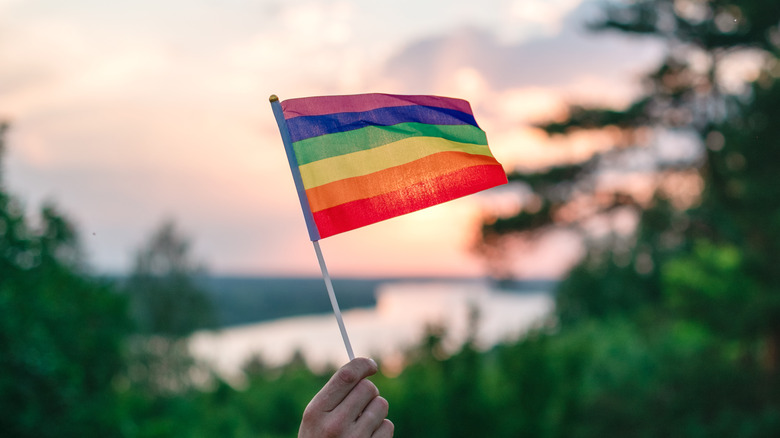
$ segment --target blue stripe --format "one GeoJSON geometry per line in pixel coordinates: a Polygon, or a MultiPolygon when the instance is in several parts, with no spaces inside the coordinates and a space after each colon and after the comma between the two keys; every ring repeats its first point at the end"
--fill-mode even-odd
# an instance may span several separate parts
{"type": "Polygon", "coordinates": [[[400,123],[413,122],[440,125],[459,125],[466,124],[478,126],[473,115],[452,109],[417,105],[386,107],[363,112],[347,112],[323,115],[295,117],[287,120],[292,142],[296,142],[305,139],[333,133],[344,132],[363,128],[370,125],[379,126],[392,126],[400,123]]]}

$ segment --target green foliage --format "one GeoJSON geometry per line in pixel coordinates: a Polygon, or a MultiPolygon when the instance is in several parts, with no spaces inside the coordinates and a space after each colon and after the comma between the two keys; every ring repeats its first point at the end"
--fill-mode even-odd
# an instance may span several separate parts
{"type": "Polygon", "coordinates": [[[42,209],[39,227],[31,226],[18,201],[3,191],[0,184],[0,430],[3,436],[16,437],[117,436],[118,405],[112,382],[123,368],[122,343],[130,328],[124,298],[112,292],[110,285],[91,279],[81,267],[77,237],[74,227],[50,205],[42,209]]]}
{"type": "Polygon", "coordinates": [[[565,134],[577,130],[598,129],[607,126],[614,126],[623,129],[631,129],[641,127],[648,124],[651,120],[647,114],[650,99],[645,98],[634,102],[628,109],[621,111],[606,109],[595,109],[578,106],[571,107],[569,111],[569,118],[564,122],[554,122],[540,126],[550,134],[565,134]]]}
{"type": "Polygon", "coordinates": [[[215,320],[212,306],[205,292],[196,283],[196,278],[203,269],[191,259],[188,240],[179,233],[173,222],[165,222],[152,235],[144,247],[138,251],[132,271],[126,287],[131,299],[133,314],[142,331],[151,334],[177,338],[187,335],[199,328],[213,327],[215,320]]]}
{"type": "Polygon", "coordinates": [[[312,373],[306,366],[301,357],[297,356],[291,362],[280,369],[267,369],[263,372],[248,373],[249,387],[244,393],[240,395],[242,402],[241,414],[248,420],[252,430],[264,437],[271,438],[296,436],[302,413],[308,403],[318,390],[326,383],[330,376],[331,370],[322,375],[312,373]]]}
{"type": "Polygon", "coordinates": [[[123,377],[128,385],[142,397],[146,397],[155,402],[171,399],[174,408],[178,409],[178,400],[172,397],[176,393],[186,394],[195,387],[193,376],[207,376],[209,372],[204,365],[197,363],[190,354],[187,337],[195,330],[214,326],[215,319],[211,303],[206,294],[196,283],[196,277],[201,271],[201,267],[190,258],[188,240],[179,234],[173,222],[166,222],[152,235],[146,245],[138,251],[133,270],[124,287],[131,303],[131,314],[139,330],[137,335],[127,340],[128,352],[128,372],[123,377]]]}
{"type": "MultiPolygon", "coordinates": [[[[776,436],[780,431],[780,273],[775,266],[780,254],[780,186],[776,182],[780,166],[780,125],[770,122],[779,118],[780,8],[775,2],[739,1],[641,0],[606,4],[604,17],[591,28],[660,38],[668,43],[669,53],[660,66],[645,77],[645,94],[624,110],[572,107],[568,120],[541,126],[551,135],[564,135],[581,130],[600,130],[614,134],[614,148],[581,162],[540,171],[512,173],[512,180],[533,203],[510,218],[490,218],[483,227],[484,246],[500,246],[505,239],[520,237],[531,238],[556,227],[579,231],[588,248],[587,255],[559,285],[556,306],[558,331],[518,343],[528,350],[534,341],[541,374],[555,382],[562,378],[547,361],[575,362],[570,377],[579,384],[564,416],[545,424],[561,424],[566,430],[534,429],[532,436],[776,436]],[[623,159],[653,147],[652,132],[683,133],[699,141],[699,151],[684,158],[645,161],[643,170],[653,172],[658,183],[637,194],[621,187],[610,192],[596,184],[600,174],[620,168],[623,159]],[[721,79],[735,55],[761,53],[758,78],[741,90],[727,87],[721,79]],[[630,212],[639,219],[635,232],[628,236],[614,232],[593,236],[584,225],[595,217],[610,219],[615,211],[630,212]],[[564,358],[556,348],[574,341],[580,350],[564,358]],[[686,181],[697,189],[679,187],[686,181]]],[[[513,357],[518,364],[530,360],[513,357]]]]}
{"type": "Polygon", "coordinates": [[[766,307],[753,280],[745,271],[741,252],[734,246],[717,247],[703,240],[695,246],[693,253],[670,261],[663,268],[664,289],[667,307],[683,318],[701,323],[717,334],[728,339],[755,339],[766,322],[761,320],[766,307]]]}
{"type": "Polygon", "coordinates": [[[391,418],[395,425],[397,435],[413,437],[467,437],[485,434],[490,435],[490,425],[485,421],[489,412],[490,399],[480,365],[481,357],[468,343],[459,353],[447,358],[442,343],[445,332],[442,327],[430,327],[422,343],[408,353],[410,362],[399,377],[387,380],[381,377],[374,380],[391,407],[391,418]]]}

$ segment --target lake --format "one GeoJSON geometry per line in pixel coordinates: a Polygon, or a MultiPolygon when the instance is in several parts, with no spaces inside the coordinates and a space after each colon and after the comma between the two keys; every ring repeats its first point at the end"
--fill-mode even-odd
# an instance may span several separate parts
{"type": "MultiPolygon", "coordinates": [[[[456,351],[467,338],[469,330],[469,316],[474,308],[479,316],[476,333],[476,345],[485,350],[500,342],[515,340],[529,330],[544,323],[553,309],[553,296],[546,290],[517,292],[495,289],[485,282],[451,280],[438,282],[390,282],[376,286],[376,304],[374,308],[352,309],[343,312],[344,322],[356,356],[367,356],[382,360],[386,371],[399,370],[403,365],[404,351],[420,342],[428,325],[440,325],[446,327],[444,346],[450,352],[456,351]]],[[[225,328],[217,331],[202,331],[193,335],[190,344],[193,355],[211,366],[215,371],[228,380],[240,380],[242,367],[253,357],[260,357],[264,363],[274,366],[286,363],[299,350],[311,368],[321,370],[328,366],[339,366],[349,360],[333,313],[284,318],[272,321],[225,328]]]]}

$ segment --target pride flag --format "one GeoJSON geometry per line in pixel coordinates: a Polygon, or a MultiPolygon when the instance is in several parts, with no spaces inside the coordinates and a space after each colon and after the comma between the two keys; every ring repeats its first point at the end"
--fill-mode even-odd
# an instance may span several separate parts
{"type": "Polygon", "coordinates": [[[481,191],[508,182],[504,170],[491,154],[485,134],[476,123],[469,103],[465,100],[434,96],[414,96],[379,94],[311,97],[281,101],[281,108],[284,121],[280,127],[311,239],[314,241],[481,191]]]}

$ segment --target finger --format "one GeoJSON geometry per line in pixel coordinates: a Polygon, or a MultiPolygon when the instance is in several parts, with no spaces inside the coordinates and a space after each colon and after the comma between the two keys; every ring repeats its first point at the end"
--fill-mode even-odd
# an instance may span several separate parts
{"type": "Polygon", "coordinates": [[[373,360],[365,358],[356,358],[343,366],[335,373],[327,383],[312,400],[310,404],[314,409],[326,412],[331,411],[337,407],[347,396],[357,384],[367,377],[377,372],[377,365],[373,360]]]}
{"type": "Polygon", "coordinates": [[[371,436],[371,438],[391,438],[394,433],[394,425],[389,419],[384,419],[381,424],[379,428],[377,428],[371,436]]]}
{"type": "Polygon", "coordinates": [[[357,385],[353,389],[342,402],[333,412],[338,414],[351,422],[355,422],[363,414],[365,410],[374,399],[379,396],[379,391],[375,385],[368,380],[364,379],[357,385]]]}
{"type": "Polygon", "coordinates": [[[388,413],[389,406],[387,401],[382,396],[376,396],[366,405],[356,422],[356,426],[359,431],[367,436],[378,429],[382,424],[388,413]]]}

